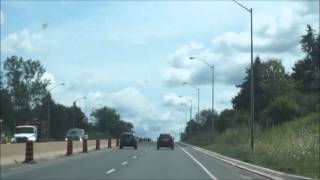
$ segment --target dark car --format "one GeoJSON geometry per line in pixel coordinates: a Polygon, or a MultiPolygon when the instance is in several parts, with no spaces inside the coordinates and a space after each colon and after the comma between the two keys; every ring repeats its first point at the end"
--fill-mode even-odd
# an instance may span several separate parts
{"type": "Polygon", "coordinates": [[[171,148],[173,151],[174,149],[174,141],[173,137],[169,134],[160,134],[159,138],[158,136],[157,145],[157,149],[160,150],[158,149],[162,147],[171,148]]]}
{"type": "Polygon", "coordinates": [[[120,149],[123,149],[123,147],[135,147],[133,148],[137,149],[137,142],[136,137],[132,134],[134,133],[127,132],[126,133],[122,133],[120,140],[120,149]]]}
{"type": "Polygon", "coordinates": [[[84,139],[88,139],[88,135],[84,130],[84,129],[75,128],[73,129],[68,130],[65,140],[78,140],[82,141],[84,139]]]}

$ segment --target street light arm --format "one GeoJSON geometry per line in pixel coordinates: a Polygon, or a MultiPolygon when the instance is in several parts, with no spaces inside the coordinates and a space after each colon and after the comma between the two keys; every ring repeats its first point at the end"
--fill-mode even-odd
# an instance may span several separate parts
{"type": "Polygon", "coordinates": [[[54,89],[60,85],[63,86],[66,84],[64,83],[60,83],[62,84],[57,84],[53,87],[48,90],[48,92],[50,92],[54,89]]]}
{"type": "Polygon", "coordinates": [[[199,88],[192,83],[187,83],[198,91],[201,90],[199,88]]]}
{"type": "Polygon", "coordinates": [[[208,66],[213,69],[214,67],[214,65],[209,64],[209,63],[202,59],[197,57],[190,57],[190,59],[198,59],[199,60],[208,66]]]}
{"type": "Polygon", "coordinates": [[[247,11],[251,13],[251,9],[248,8],[243,5],[237,1],[236,0],[232,0],[240,6],[247,11]]]}

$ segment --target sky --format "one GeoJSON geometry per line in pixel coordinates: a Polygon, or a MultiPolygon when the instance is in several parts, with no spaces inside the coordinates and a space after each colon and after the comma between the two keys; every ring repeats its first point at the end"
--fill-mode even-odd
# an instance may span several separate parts
{"type": "MultiPolygon", "coordinates": [[[[14,1],[2,0],[1,5],[1,60],[14,55],[40,61],[46,69],[45,79],[52,80],[49,88],[63,82],[67,85],[57,87],[51,92],[55,101],[70,107],[73,101],[84,96],[87,98],[77,102],[91,122],[90,112],[94,109],[104,106],[114,107],[124,120],[133,123],[135,133],[140,136],[156,137],[159,133],[166,132],[176,135],[182,131],[189,116],[188,105],[189,101],[193,101],[193,116],[197,110],[197,91],[190,86],[181,84],[187,81],[200,89],[200,109],[211,109],[211,69],[199,60],[201,59],[214,66],[215,72],[214,85],[215,89],[214,106],[217,113],[232,107],[231,99],[240,91],[236,85],[241,83],[250,64],[250,14],[231,0],[209,1],[33,1],[14,1]],[[188,60],[190,55],[200,59],[188,60]]],[[[319,33],[319,1],[266,1],[239,1],[245,6],[253,9],[253,32],[254,56],[259,56],[263,60],[270,58],[280,58],[287,72],[291,74],[294,63],[305,55],[300,50],[299,42],[308,23],[319,33]]]]}

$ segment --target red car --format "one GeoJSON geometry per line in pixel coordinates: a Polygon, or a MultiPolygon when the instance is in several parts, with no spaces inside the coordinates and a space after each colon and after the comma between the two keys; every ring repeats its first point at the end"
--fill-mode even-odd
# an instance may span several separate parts
{"type": "Polygon", "coordinates": [[[169,134],[160,134],[159,138],[158,136],[157,145],[157,149],[160,150],[158,149],[162,147],[171,148],[173,151],[174,149],[174,141],[173,137],[169,134]]]}

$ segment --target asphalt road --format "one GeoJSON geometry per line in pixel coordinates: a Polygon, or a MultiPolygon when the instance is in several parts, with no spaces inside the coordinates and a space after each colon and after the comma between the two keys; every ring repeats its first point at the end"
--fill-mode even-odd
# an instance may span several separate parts
{"type": "Polygon", "coordinates": [[[168,149],[164,149],[156,150],[156,143],[140,143],[137,150],[132,148],[118,149],[105,149],[88,153],[81,153],[73,155],[69,157],[62,157],[50,160],[40,161],[35,164],[23,164],[4,167],[1,168],[1,179],[21,179],[26,180],[30,179],[34,180],[39,179],[88,179],[92,180],[97,179],[144,179],[148,180],[157,179],[178,179],[182,180],[195,179],[241,179],[245,180],[254,179],[264,179],[264,178],[237,168],[210,157],[189,147],[179,144],[176,145],[174,150],[168,149]]]}

